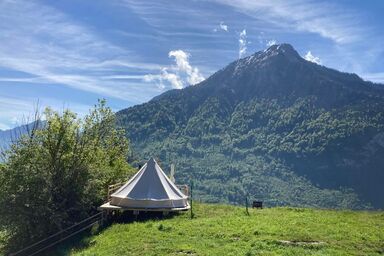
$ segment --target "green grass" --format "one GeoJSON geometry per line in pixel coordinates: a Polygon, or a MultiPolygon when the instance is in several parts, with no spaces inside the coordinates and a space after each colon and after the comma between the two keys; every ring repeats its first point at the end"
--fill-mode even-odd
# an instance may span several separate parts
{"type": "Polygon", "coordinates": [[[6,237],[6,233],[5,231],[1,231],[0,229],[0,255],[3,255],[3,250],[5,245],[6,237]]]}
{"type": "Polygon", "coordinates": [[[250,216],[246,216],[244,208],[224,205],[194,204],[195,218],[191,220],[188,213],[183,213],[170,219],[154,220],[124,224],[114,224],[97,235],[87,239],[88,245],[84,248],[72,249],[69,255],[191,255],[384,255],[384,212],[365,212],[309,209],[295,208],[273,208],[258,210],[250,209],[250,216]]]}

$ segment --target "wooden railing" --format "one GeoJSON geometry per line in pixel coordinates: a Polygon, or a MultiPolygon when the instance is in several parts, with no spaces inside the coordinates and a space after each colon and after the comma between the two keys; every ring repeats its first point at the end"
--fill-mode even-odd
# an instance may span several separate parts
{"type": "Polygon", "coordinates": [[[111,195],[116,191],[123,185],[125,184],[125,182],[122,182],[114,184],[108,186],[107,195],[107,202],[109,202],[111,198],[111,195]]]}
{"type": "Polygon", "coordinates": [[[181,185],[176,185],[179,190],[185,195],[189,197],[189,186],[185,184],[181,185]]]}

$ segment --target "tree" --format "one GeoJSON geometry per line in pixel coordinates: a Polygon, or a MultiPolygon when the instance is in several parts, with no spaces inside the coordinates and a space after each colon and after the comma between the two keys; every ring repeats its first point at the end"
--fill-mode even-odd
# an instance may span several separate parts
{"type": "Polygon", "coordinates": [[[128,151],[128,142],[123,132],[115,128],[115,115],[106,105],[105,101],[101,100],[89,114],[83,118],[79,118],[69,110],[65,110],[61,114],[48,108],[44,113],[45,121],[43,127],[37,127],[28,132],[28,136],[22,136],[11,148],[6,155],[6,161],[0,172],[0,230],[5,229],[10,236],[8,248],[13,250],[24,246],[77,222],[95,212],[97,207],[102,203],[106,196],[106,188],[108,184],[126,180],[133,170],[126,162],[128,151]]]}

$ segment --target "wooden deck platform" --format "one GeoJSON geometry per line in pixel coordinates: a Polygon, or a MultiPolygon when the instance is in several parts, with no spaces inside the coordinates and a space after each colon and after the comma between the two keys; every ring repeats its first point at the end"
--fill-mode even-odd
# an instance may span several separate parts
{"type": "Polygon", "coordinates": [[[110,211],[116,210],[123,211],[130,211],[149,212],[167,212],[182,211],[186,211],[190,209],[190,207],[189,203],[186,207],[182,208],[131,208],[116,206],[110,204],[110,202],[108,202],[98,207],[99,212],[100,211],[105,211],[103,210],[110,211]]]}

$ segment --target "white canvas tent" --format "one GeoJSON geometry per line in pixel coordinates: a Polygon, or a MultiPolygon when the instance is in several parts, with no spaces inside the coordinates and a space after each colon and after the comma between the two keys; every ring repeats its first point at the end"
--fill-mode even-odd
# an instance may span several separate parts
{"type": "Polygon", "coordinates": [[[111,196],[110,202],[101,206],[100,209],[129,209],[136,210],[134,209],[145,210],[184,210],[189,209],[188,197],[182,193],[170,179],[166,175],[154,159],[152,157],[130,180],[115,192],[111,196]]]}

